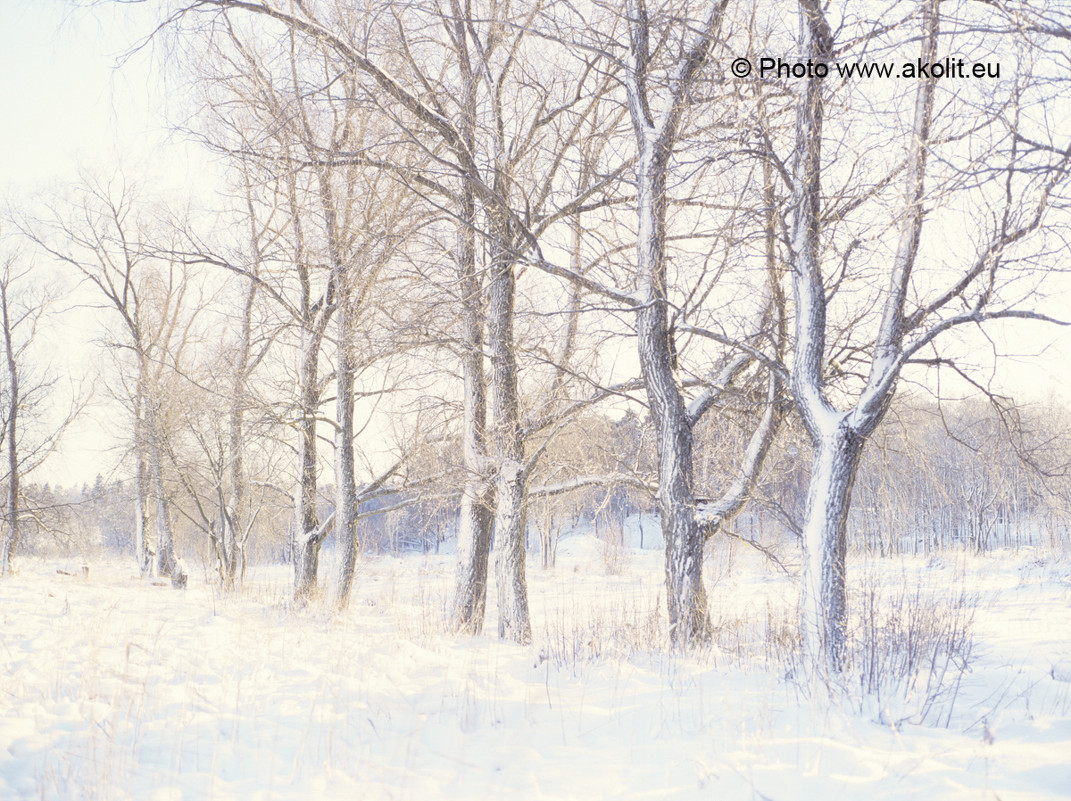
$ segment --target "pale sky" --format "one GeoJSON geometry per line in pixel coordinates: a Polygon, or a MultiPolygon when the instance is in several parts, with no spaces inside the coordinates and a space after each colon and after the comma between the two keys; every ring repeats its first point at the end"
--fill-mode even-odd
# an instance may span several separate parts
{"type": "MultiPolygon", "coordinates": [[[[168,133],[168,98],[154,60],[160,50],[145,49],[117,68],[117,59],[150,30],[157,11],[149,6],[104,6],[92,9],[77,8],[68,0],[0,0],[0,203],[4,212],[13,207],[28,207],[76,180],[83,169],[109,176],[120,164],[124,172],[164,194],[183,195],[206,171],[200,153],[168,133]]],[[[67,483],[91,482],[98,472],[107,476],[119,456],[107,431],[106,389],[98,386],[98,403],[67,436],[63,450],[32,478],[67,483]]],[[[63,314],[52,353],[62,357],[52,359],[52,371],[80,380],[101,360],[99,350],[89,340],[93,322],[87,311],[73,310],[63,314]]],[[[50,266],[38,259],[33,267],[43,276],[50,266]]]]}
{"type": "Polygon", "coordinates": [[[57,0],[26,2],[22,0],[0,0],[2,15],[0,22],[0,109],[4,118],[0,130],[0,177],[5,195],[37,192],[50,182],[70,180],[82,163],[109,163],[123,149],[136,147],[136,132],[144,132],[151,124],[147,114],[146,86],[138,86],[140,76],[114,70],[115,57],[122,46],[123,32],[106,17],[115,17],[109,8],[91,13],[57,0]]]}

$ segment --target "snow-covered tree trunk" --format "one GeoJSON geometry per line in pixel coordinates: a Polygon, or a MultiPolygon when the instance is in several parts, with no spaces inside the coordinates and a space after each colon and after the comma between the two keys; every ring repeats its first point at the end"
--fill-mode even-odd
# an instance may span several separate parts
{"type": "MultiPolygon", "coordinates": [[[[321,523],[318,517],[318,442],[317,435],[321,398],[319,359],[326,331],[335,310],[337,269],[337,253],[330,254],[332,271],[322,292],[316,297],[313,290],[312,264],[321,257],[306,241],[307,203],[300,194],[296,174],[289,174],[286,187],[293,240],[295,273],[300,287],[299,323],[300,333],[297,412],[298,448],[298,480],[294,493],[294,521],[292,555],[295,579],[294,597],[300,604],[318,594],[318,574],[320,549],[333,524],[333,517],[321,523]]],[[[313,141],[303,106],[299,103],[298,108],[307,145],[313,141]]],[[[329,215],[332,208],[321,193],[321,212],[329,215]]],[[[292,78],[296,81],[295,48],[291,45],[292,78]]]]}
{"type": "Polygon", "coordinates": [[[356,531],[358,499],[355,474],[354,449],[355,430],[354,425],[354,365],[351,351],[353,339],[352,322],[353,311],[348,302],[349,294],[346,290],[341,268],[338,272],[338,285],[339,306],[336,313],[337,351],[335,458],[336,508],[335,533],[340,552],[339,573],[337,595],[339,607],[344,607],[348,602],[355,571],[358,545],[356,531]]]}
{"type": "Polygon", "coordinates": [[[703,536],[696,523],[693,483],[693,434],[684,401],[672,370],[673,357],[667,318],[665,254],[665,156],[642,152],[637,171],[639,232],[637,246],[637,264],[645,303],[637,316],[637,333],[640,362],[655,431],[658,456],[658,485],[657,500],[665,545],[667,601],[673,643],[684,645],[709,638],[711,630],[706,594],[702,579],[703,536]]]}
{"type": "Polygon", "coordinates": [[[462,360],[464,386],[462,448],[462,468],[465,474],[460,505],[457,551],[457,562],[452,623],[455,630],[478,634],[482,631],[486,604],[489,559],[492,537],[494,486],[484,474],[487,468],[486,439],[486,405],[482,351],[471,349],[471,345],[482,343],[479,321],[469,320],[464,324],[469,331],[462,360]]]}
{"type": "Polygon", "coordinates": [[[149,520],[149,491],[148,466],[145,454],[147,447],[147,435],[145,423],[145,406],[147,402],[144,379],[143,375],[139,375],[133,412],[134,418],[134,446],[135,469],[134,483],[135,527],[134,534],[136,558],[142,577],[148,576],[152,567],[148,540],[149,520]]]}
{"type": "Polygon", "coordinates": [[[494,527],[494,543],[499,615],[499,636],[519,642],[530,642],[531,632],[525,572],[525,533],[527,521],[527,477],[521,428],[513,323],[516,286],[515,264],[501,244],[509,241],[507,226],[499,219],[494,226],[496,239],[492,243],[488,320],[488,349],[490,356],[491,422],[495,443],[497,467],[494,527]]]}
{"type": "Polygon", "coordinates": [[[527,479],[521,462],[510,459],[500,465],[496,486],[496,500],[494,524],[494,540],[499,616],[498,631],[499,637],[521,643],[530,642],[532,637],[525,571],[525,531],[527,523],[527,479]]]}
{"type": "Polygon", "coordinates": [[[10,574],[12,558],[18,546],[20,537],[19,516],[20,469],[18,450],[18,417],[21,400],[19,378],[16,361],[11,319],[9,312],[8,281],[6,277],[0,283],[0,308],[2,319],[8,384],[6,388],[8,403],[5,438],[7,447],[8,469],[7,502],[5,511],[6,527],[0,557],[0,576],[10,574]]]}
{"type": "Polygon", "coordinates": [[[221,515],[223,524],[222,543],[223,550],[222,581],[225,589],[233,589],[244,571],[244,546],[243,517],[246,489],[246,479],[244,467],[245,435],[245,407],[250,355],[252,343],[252,314],[257,292],[257,281],[251,277],[248,281],[244,300],[238,346],[233,366],[234,372],[230,393],[228,412],[228,466],[230,491],[221,515]]]}
{"type": "Polygon", "coordinates": [[[804,655],[808,665],[822,664],[834,673],[841,671],[845,665],[847,634],[846,566],[847,544],[847,522],[853,484],[864,440],[843,420],[815,443],[815,453],[808,493],[803,535],[804,565],[804,589],[801,602],[801,631],[804,655]]]}
{"type": "MultiPolygon", "coordinates": [[[[822,159],[822,128],[824,117],[821,80],[806,80],[797,109],[791,248],[795,302],[794,359],[791,387],[816,454],[807,497],[804,534],[804,554],[800,626],[808,668],[824,657],[828,667],[838,671],[844,646],[845,553],[843,539],[852,477],[844,471],[854,469],[855,460],[844,453],[842,428],[847,424],[826,399],[823,390],[825,362],[826,298],[819,257],[822,159]]],[[[801,0],[801,52],[805,58],[830,60],[833,38],[822,11],[814,1],[801,0]]]]}
{"type": "Polygon", "coordinates": [[[318,366],[321,335],[312,326],[304,326],[302,332],[299,379],[298,462],[299,474],[294,496],[294,523],[292,555],[295,579],[294,596],[297,601],[306,600],[316,595],[320,547],[327,532],[319,523],[317,511],[317,417],[320,399],[318,366]]]}
{"type": "MultiPolygon", "coordinates": [[[[481,282],[476,262],[477,205],[475,188],[470,180],[462,178],[458,196],[457,229],[453,255],[459,288],[460,341],[463,388],[462,409],[462,468],[464,475],[457,534],[457,556],[451,624],[455,631],[480,634],[484,626],[492,536],[494,489],[488,478],[487,405],[484,362],[484,330],[485,314],[481,282]]],[[[460,101],[463,112],[458,119],[458,131],[467,152],[475,153],[477,108],[477,79],[468,56],[464,19],[460,16],[452,23],[457,37],[462,86],[460,101]]]]}
{"type": "Polygon", "coordinates": [[[160,440],[160,424],[158,420],[158,411],[153,405],[153,399],[149,398],[149,414],[147,422],[148,440],[149,474],[152,495],[156,506],[156,522],[157,546],[155,560],[155,573],[160,576],[181,579],[184,573],[175,556],[170,511],[170,506],[163,475],[163,450],[160,440]]]}
{"type": "Polygon", "coordinates": [[[485,614],[492,532],[493,485],[487,478],[486,395],[484,365],[483,308],[481,286],[475,264],[475,223],[476,209],[473,189],[466,183],[462,190],[460,216],[455,253],[461,297],[461,357],[463,382],[462,463],[464,478],[459,517],[456,572],[451,624],[455,630],[475,634],[482,633],[485,614]]]}
{"type": "Polygon", "coordinates": [[[135,477],[134,484],[135,491],[134,496],[135,515],[134,524],[135,528],[134,533],[136,558],[139,569],[143,577],[147,575],[150,569],[147,537],[149,518],[147,499],[147,469],[146,462],[139,452],[136,457],[135,477]]]}
{"type": "MultiPolygon", "coordinates": [[[[852,485],[864,444],[888,410],[905,357],[904,338],[907,329],[904,308],[923,221],[923,194],[929,125],[932,112],[934,83],[929,77],[920,83],[916,96],[913,135],[906,160],[906,207],[900,222],[900,240],[891,266],[879,330],[873,341],[868,381],[852,406],[843,412],[833,405],[826,392],[827,294],[821,263],[824,86],[820,78],[804,80],[797,107],[791,208],[790,259],[795,303],[794,358],[790,381],[794,399],[815,450],[815,460],[808,492],[804,531],[803,595],[801,603],[801,629],[807,667],[839,672],[845,666],[846,636],[846,528],[852,485]]],[[[801,60],[831,63],[834,51],[833,34],[819,0],[800,0],[801,60]]],[[[938,24],[937,0],[930,0],[923,14],[922,62],[931,62],[935,58],[938,24]]]]}
{"type": "MultiPolygon", "coordinates": [[[[239,562],[239,537],[238,524],[243,492],[241,488],[235,488],[232,483],[231,490],[221,509],[221,553],[220,576],[223,589],[229,591],[235,588],[239,562]]],[[[233,409],[228,414],[228,442],[233,442],[240,426],[234,418],[233,409]]],[[[232,462],[229,472],[233,472],[233,451],[230,450],[232,462]]]]}
{"type": "Polygon", "coordinates": [[[693,437],[691,420],[673,370],[675,358],[668,321],[668,297],[666,259],[667,174],[689,86],[706,59],[726,3],[713,1],[708,4],[708,15],[672,70],[674,77],[667,96],[657,98],[648,83],[651,25],[645,3],[632,0],[627,8],[630,39],[625,75],[628,104],[638,150],[636,173],[637,271],[641,303],[637,316],[638,352],[650,410],[655,427],[658,456],[658,503],[665,542],[667,601],[673,643],[683,645],[707,640],[711,632],[706,593],[702,582],[703,534],[696,522],[692,459],[693,437]]]}

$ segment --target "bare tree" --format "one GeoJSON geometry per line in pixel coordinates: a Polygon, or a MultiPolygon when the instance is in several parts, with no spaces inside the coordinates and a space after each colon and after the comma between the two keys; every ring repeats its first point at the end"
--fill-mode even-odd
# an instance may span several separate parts
{"type": "Polygon", "coordinates": [[[60,264],[73,268],[120,324],[116,339],[105,340],[112,353],[129,356],[129,360],[120,360],[120,368],[134,373],[123,377],[133,422],[130,440],[135,459],[137,559],[143,572],[153,571],[181,583],[185,574],[175,555],[168,490],[165,485],[166,432],[163,412],[166,378],[175,372],[190,341],[191,328],[199,303],[189,303],[185,294],[193,288],[187,268],[166,255],[172,248],[173,223],[152,217],[140,204],[134,188],[118,178],[107,183],[89,178],[71,190],[74,199],[66,210],[55,208],[50,219],[32,220],[21,225],[25,234],[60,264]],[[156,520],[155,552],[146,535],[150,519],[156,520]]]}
{"type": "MultiPolygon", "coordinates": [[[[276,305],[293,334],[284,340],[295,352],[294,396],[277,417],[296,434],[290,557],[294,568],[294,598],[304,601],[317,593],[320,549],[335,523],[333,516],[321,522],[318,511],[320,462],[319,432],[326,379],[321,361],[330,323],[337,309],[337,285],[321,246],[319,205],[320,193],[308,169],[310,148],[298,64],[301,55],[292,36],[266,42],[231,24],[225,15],[216,15],[193,38],[208,45],[208,53],[197,51],[195,62],[203,80],[207,113],[202,138],[206,145],[231,159],[240,178],[245,224],[249,229],[248,247],[230,256],[216,244],[193,238],[183,255],[187,261],[219,265],[250,282],[248,287],[276,305]],[[261,52],[270,47],[270,58],[261,52]]],[[[240,462],[231,458],[231,470],[238,469],[240,462]]]]}
{"type": "MultiPolygon", "coordinates": [[[[362,164],[387,171],[457,221],[455,269],[461,279],[465,442],[469,486],[463,497],[463,520],[454,617],[457,628],[480,630],[491,519],[485,512],[494,495],[501,635],[524,641],[530,637],[524,574],[526,471],[514,330],[518,262],[531,253],[542,232],[599,194],[608,183],[601,177],[576,197],[563,199],[553,190],[565,163],[561,153],[579,137],[579,120],[598,103],[600,92],[589,98],[579,88],[596,75],[589,64],[564,82],[535,75],[554,66],[553,60],[530,57],[530,30],[542,8],[539,3],[521,10],[498,5],[479,12],[466,5],[411,4],[402,19],[399,9],[385,4],[382,14],[344,21],[327,7],[216,0],[187,7],[179,16],[206,11],[217,13],[238,10],[275,23],[360,78],[364,92],[403,143],[433,166],[429,171],[374,148],[357,153],[319,153],[322,159],[362,164]],[[475,261],[478,242],[486,244],[486,309],[475,261]],[[540,113],[528,116],[517,111],[521,102],[540,113]],[[490,406],[481,390],[486,380],[490,388],[490,406]]],[[[310,519],[298,527],[320,536],[323,528],[310,519]]]]}
{"type": "Polygon", "coordinates": [[[32,504],[25,503],[22,484],[25,477],[44,462],[57,448],[66,429],[84,407],[85,397],[76,391],[66,411],[51,419],[45,414],[45,405],[57,400],[56,379],[34,366],[39,356],[33,350],[40,347],[39,335],[55,300],[54,294],[32,283],[29,266],[24,266],[18,249],[6,253],[0,280],[0,327],[4,365],[2,391],[4,404],[0,418],[0,440],[6,453],[6,487],[4,509],[4,530],[0,545],[0,577],[10,573],[13,559],[19,546],[25,516],[36,514],[32,504]]]}
{"type": "MultiPolygon", "coordinates": [[[[816,76],[799,80],[794,147],[786,175],[790,190],[789,258],[795,301],[791,390],[815,450],[804,525],[804,598],[801,623],[809,661],[835,672],[844,668],[846,656],[846,524],[854,478],[864,444],[885,415],[904,367],[915,362],[947,367],[953,361],[932,351],[937,339],[951,329],[1002,318],[1046,319],[1001,289],[1031,264],[1027,240],[1042,227],[1054,190],[1066,181],[1069,153],[1061,147],[1024,148],[1021,143],[1030,75],[1000,87],[1004,98],[965,98],[963,85],[940,85],[930,70],[915,75],[910,126],[900,132],[899,159],[884,176],[848,192],[843,185],[827,194],[822,183],[842,183],[823,147],[828,141],[830,83],[816,76]],[[847,244],[836,237],[869,201],[877,202],[899,183],[901,197],[893,225],[896,241],[883,261],[886,265],[874,328],[838,329],[828,310],[841,281],[825,261],[832,250],[845,266],[880,248],[864,246],[861,237],[847,244]],[[932,280],[920,281],[919,269],[935,258],[924,239],[926,222],[949,191],[969,196],[977,183],[983,187],[973,199],[985,210],[986,229],[974,255],[951,281],[937,270],[932,280]],[[843,389],[831,389],[848,370],[859,379],[849,402],[843,389]],[[850,368],[830,353],[838,344],[853,362],[850,368]],[[967,142],[984,141],[990,144],[983,156],[971,151],[967,142]],[[941,108],[943,132],[935,136],[935,109],[941,108]],[[957,119],[956,108],[973,107],[957,119]],[[856,336],[866,329],[865,344],[856,336]]],[[[951,8],[933,1],[920,5],[912,31],[903,26],[856,32],[830,22],[828,9],[813,0],[800,0],[800,61],[832,65],[887,35],[890,58],[904,55],[908,42],[919,41],[918,64],[936,63],[944,16],[973,14],[963,3],[951,8]]],[[[942,47],[955,51],[947,36],[985,30],[986,19],[968,26],[951,24],[942,47]]],[[[837,87],[844,94],[866,90],[848,82],[837,87]]],[[[846,120],[834,118],[837,132],[845,131],[846,120]]],[[[1029,299],[1029,290],[1013,295],[1029,299]]],[[[938,223],[928,225],[937,235],[938,223]]]]}
{"type": "MultiPolygon", "coordinates": [[[[686,10],[663,9],[657,26],[645,2],[634,0],[627,5],[629,41],[623,74],[638,157],[636,169],[636,272],[640,286],[636,312],[639,355],[659,453],[658,502],[666,548],[667,597],[673,642],[685,645],[710,638],[709,612],[702,577],[703,543],[741,507],[776,430],[778,373],[770,373],[770,394],[737,478],[723,497],[697,517],[693,470],[693,432],[696,425],[752,361],[754,351],[730,354],[696,397],[689,402],[674,371],[678,360],[667,267],[669,187],[674,155],[690,100],[720,32],[728,3],[724,0],[704,2],[693,18],[686,10]],[[667,40],[681,44],[654,48],[667,40]]],[[[763,311],[763,322],[770,317],[771,308],[763,311]]]]}
{"type": "MultiPolygon", "coordinates": [[[[228,432],[228,457],[230,494],[224,503],[220,486],[220,509],[222,521],[222,531],[218,546],[221,580],[225,588],[232,588],[241,582],[245,564],[245,545],[254,520],[246,521],[242,518],[248,493],[248,480],[245,468],[246,432],[246,416],[249,394],[249,381],[256,364],[268,350],[262,347],[258,355],[253,350],[253,310],[257,298],[258,284],[254,278],[248,278],[239,323],[239,337],[233,351],[232,377],[227,410],[228,432]]],[[[252,228],[256,225],[254,217],[251,221],[252,228]]],[[[252,238],[256,247],[256,233],[252,238]]]]}
{"type": "Polygon", "coordinates": [[[254,312],[260,290],[260,267],[265,260],[265,251],[274,243],[271,222],[262,223],[256,213],[253,182],[248,160],[240,160],[239,167],[243,180],[249,255],[248,268],[250,275],[242,277],[244,288],[238,321],[238,337],[230,351],[231,384],[227,389],[227,464],[229,475],[229,493],[225,499],[222,479],[217,482],[217,496],[221,529],[216,545],[222,585],[228,590],[241,583],[245,565],[245,545],[253,526],[253,519],[244,519],[249,489],[246,470],[247,430],[247,413],[251,397],[251,379],[258,366],[268,354],[275,335],[264,336],[258,341],[254,326],[254,312]]]}
{"type": "Polygon", "coordinates": [[[0,576],[9,573],[11,569],[11,559],[19,541],[19,481],[20,477],[18,444],[19,424],[18,418],[22,394],[14,340],[14,328],[18,321],[13,323],[9,297],[11,281],[10,263],[5,266],[5,274],[0,279],[0,322],[3,328],[4,350],[6,359],[8,400],[5,438],[8,457],[8,488],[6,510],[6,531],[0,556],[0,576]]]}
{"type": "Polygon", "coordinates": [[[380,313],[381,294],[398,279],[388,274],[412,232],[424,224],[426,213],[389,165],[402,164],[393,147],[376,148],[384,136],[383,125],[369,112],[375,107],[359,80],[334,51],[298,28],[282,25],[274,40],[218,12],[210,16],[198,44],[209,44],[212,61],[199,61],[202,71],[211,72],[208,103],[215,118],[204,138],[242,167],[248,217],[253,227],[251,262],[212,255],[211,248],[193,246],[188,258],[215,263],[244,276],[284,310],[299,332],[299,436],[294,545],[296,598],[309,597],[316,589],[320,545],[333,530],[341,551],[338,600],[344,606],[351,588],[358,545],[355,530],[359,505],[381,491],[402,464],[400,460],[373,474],[363,488],[357,485],[355,440],[359,430],[354,411],[359,398],[384,398],[399,376],[384,381],[380,362],[400,354],[411,342],[395,330],[421,291],[393,292],[388,313],[380,313]],[[335,429],[335,510],[322,521],[317,517],[318,428],[326,422],[335,429]],[[336,393],[334,420],[321,413],[327,383],[333,376],[336,393]],[[320,366],[333,343],[334,371],[320,366]],[[286,273],[266,266],[281,260],[290,262],[286,273]],[[279,57],[276,45],[285,44],[285,56],[279,57]],[[265,197],[253,203],[254,191],[265,197]],[[360,379],[377,386],[360,387],[360,379]]]}

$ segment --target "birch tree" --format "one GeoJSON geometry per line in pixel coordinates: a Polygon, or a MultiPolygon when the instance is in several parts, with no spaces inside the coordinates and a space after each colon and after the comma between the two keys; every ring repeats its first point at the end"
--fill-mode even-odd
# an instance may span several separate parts
{"type": "MultiPolygon", "coordinates": [[[[220,564],[221,580],[225,589],[230,589],[241,583],[245,567],[245,547],[253,522],[243,517],[249,492],[245,463],[247,443],[247,411],[250,395],[250,379],[258,363],[267,352],[266,344],[259,349],[259,353],[255,350],[253,314],[258,292],[258,286],[255,276],[247,279],[242,301],[238,337],[231,354],[232,381],[229,388],[227,404],[229,495],[224,502],[222,485],[219,487],[218,496],[222,531],[217,548],[220,564]]],[[[255,218],[251,217],[250,226],[253,230],[251,238],[254,250],[254,265],[259,262],[256,252],[259,240],[255,218]]]]}

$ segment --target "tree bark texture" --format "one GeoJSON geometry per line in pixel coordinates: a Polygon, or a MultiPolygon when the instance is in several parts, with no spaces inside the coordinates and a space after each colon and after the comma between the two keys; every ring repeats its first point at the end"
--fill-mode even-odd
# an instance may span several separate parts
{"type": "Polygon", "coordinates": [[[499,243],[509,241],[505,224],[495,225],[496,241],[492,243],[488,328],[488,346],[491,368],[491,417],[495,440],[497,476],[494,533],[495,562],[497,581],[500,637],[523,643],[532,640],[525,572],[525,533],[527,521],[527,478],[521,429],[513,324],[516,283],[515,264],[499,243]]]}
{"type": "Polygon", "coordinates": [[[163,477],[163,456],[159,432],[158,411],[151,406],[154,400],[150,399],[149,417],[147,421],[148,436],[149,475],[153,498],[156,506],[156,519],[157,547],[155,559],[155,571],[158,576],[179,578],[184,574],[174,554],[173,533],[171,524],[169,502],[163,477]]]}
{"type": "Polygon", "coordinates": [[[148,465],[146,456],[148,435],[145,418],[147,401],[144,378],[139,378],[137,396],[134,400],[134,449],[136,462],[134,487],[135,499],[135,542],[136,558],[142,577],[148,576],[154,566],[148,540],[149,524],[149,488],[148,465]]]}
{"type": "Polygon", "coordinates": [[[8,468],[8,477],[6,517],[6,529],[0,556],[0,576],[10,574],[12,559],[17,549],[20,537],[19,522],[19,486],[20,472],[17,437],[18,429],[18,417],[20,402],[19,376],[15,358],[12,327],[9,312],[7,281],[0,281],[0,308],[2,315],[6,364],[8,375],[8,403],[6,429],[8,468]]]}
{"type": "Polygon", "coordinates": [[[835,674],[846,668],[847,646],[847,608],[846,585],[847,525],[853,485],[864,441],[844,420],[830,435],[821,437],[816,443],[812,477],[809,485],[803,534],[804,559],[803,574],[804,586],[801,601],[801,631],[806,665],[822,667],[835,674]]]}
{"type": "Polygon", "coordinates": [[[317,512],[317,460],[316,417],[319,405],[318,368],[321,335],[313,327],[305,326],[302,331],[301,362],[299,366],[300,388],[298,432],[298,461],[299,477],[294,496],[295,523],[292,555],[295,574],[294,596],[297,601],[308,600],[317,593],[319,554],[325,532],[321,534],[317,512]]]}
{"type": "Polygon", "coordinates": [[[460,302],[463,397],[462,465],[464,479],[459,518],[456,573],[451,625],[454,630],[477,635],[482,632],[485,615],[493,517],[494,489],[486,474],[488,462],[487,447],[482,290],[475,263],[475,202],[472,189],[466,183],[462,191],[461,211],[455,256],[462,296],[460,302]]]}
{"type": "Polygon", "coordinates": [[[673,358],[670,348],[667,312],[665,254],[665,156],[646,152],[640,158],[638,180],[639,229],[637,255],[645,302],[637,317],[637,333],[640,362],[655,430],[658,456],[658,486],[657,499],[665,545],[667,602],[673,644],[683,646],[708,639],[711,631],[707,599],[702,579],[703,535],[696,522],[693,483],[693,433],[684,402],[671,367],[673,358]]]}
{"type": "MultiPolygon", "coordinates": [[[[849,410],[839,411],[828,399],[825,383],[827,328],[827,293],[821,265],[823,140],[824,104],[822,79],[805,80],[797,109],[791,209],[790,256],[795,305],[794,358],[790,384],[794,400],[815,450],[815,460],[809,487],[804,529],[803,593],[801,603],[801,629],[806,667],[837,673],[846,667],[847,648],[846,565],[846,529],[852,486],[864,444],[889,409],[904,358],[905,306],[923,221],[923,196],[927,145],[933,105],[934,79],[923,79],[916,92],[912,139],[905,174],[907,207],[900,221],[900,239],[891,267],[880,326],[870,351],[870,368],[865,387],[849,410]]],[[[818,0],[800,0],[801,59],[828,63],[834,55],[833,33],[818,0]]],[[[922,61],[935,59],[938,28],[938,0],[929,0],[923,11],[922,61]]]]}
{"type": "Polygon", "coordinates": [[[667,603],[673,644],[683,646],[709,639],[711,628],[702,572],[704,536],[696,521],[692,461],[693,434],[691,421],[673,370],[675,360],[668,321],[668,296],[666,262],[667,175],[689,87],[708,56],[726,5],[725,0],[711,0],[707,5],[707,17],[695,27],[695,33],[673,67],[674,80],[662,95],[649,82],[652,25],[645,3],[635,0],[628,2],[629,49],[624,76],[629,111],[638,150],[636,173],[637,201],[637,273],[642,302],[636,315],[639,358],[656,435],[659,486],[657,496],[666,550],[667,603]]]}
{"type": "Polygon", "coordinates": [[[336,510],[335,530],[340,556],[337,596],[339,606],[344,608],[348,603],[355,571],[358,545],[356,533],[357,511],[357,494],[354,455],[354,369],[351,347],[353,336],[351,320],[353,311],[347,302],[349,293],[345,289],[345,277],[340,269],[338,274],[337,347],[336,415],[335,454],[336,510]]]}
{"type": "Polygon", "coordinates": [[[256,280],[250,279],[246,290],[238,349],[233,367],[235,371],[231,388],[228,413],[228,465],[230,492],[223,510],[223,548],[222,581],[225,589],[233,589],[241,580],[244,573],[244,546],[243,517],[246,492],[246,478],[244,468],[245,435],[244,418],[250,352],[252,341],[252,313],[257,291],[256,280]]]}

